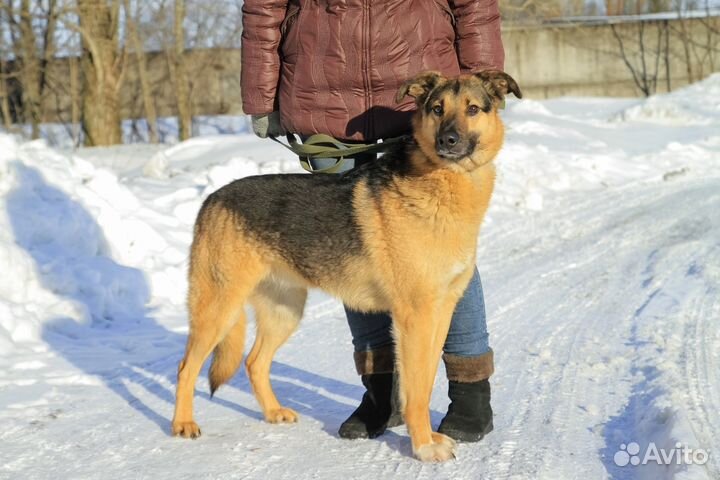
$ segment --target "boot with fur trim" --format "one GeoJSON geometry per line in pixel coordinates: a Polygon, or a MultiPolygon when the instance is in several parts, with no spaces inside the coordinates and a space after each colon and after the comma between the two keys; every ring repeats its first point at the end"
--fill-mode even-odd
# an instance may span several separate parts
{"type": "Polygon", "coordinates": [[[355,361],[357,370],[360,375],[366,391],[359,406],[341,426],[338,433],[341,438],[349,439],[368,438],[375,438],[383,434],[387,428],[403,424],[398,397],[398,378],[394,370],[394,361],[393,346],[378,350],[355,353],[355,361]]]}
{"type": "Polygon", "coordinates": [[[443,419],[437,431],[461,442],[477,442],[493,430],[493,414],[491,406],[491,390],[488,378],[492,375],[494,369],[493,360],[493,351],[486,354],[474,357],[465,357],[447,354],[443,355],[449,382],[448,395],[451,401],[447,414],[443,419]]]}

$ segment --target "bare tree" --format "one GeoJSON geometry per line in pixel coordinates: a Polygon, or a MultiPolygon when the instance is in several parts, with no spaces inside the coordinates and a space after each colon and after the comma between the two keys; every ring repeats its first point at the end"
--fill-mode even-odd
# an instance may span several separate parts
{"type": "MultiPolygon", "coordinates": [[[[720,18],[711,14],[711,10],[707,8],[705,17],[698,17],[698,12],[694,13],[692,18],[687,15],[686,9],[695,6],[678,1],[673,3],[678,18],[671,20],[656,20],[641,18],[633,22],[623,22],[610,25],[617,47],[615,54],[622,60],[638,89],[646,96],[655,94],[664,75],[664,87],[669,92],[674,84],[692,83],[717,70],[720,51],[720,18]],[[677,80],[673,81],[673,72],[677,80]]],[[[644,8],[649,9],[664,9],[672,6],[669,1],[651,2],[644,8]]]]}
{"type": "Polygon", "coordinates": [[[170,74],[174,84],[177,103],[179,131],[179,139],[184,140],[189,139],[192,135],[192,115],[186,63],[185,58],[185,31],[183,25],[186,13],[185,4],[185,0],[175,0],[174,5],[174,25],[173,29],[174,37],[173,49],[170,53],[169,60],[170,74]]]}
{"type": "Polygon", "coordinates": [[[720,22],[718,22],[718,17],[711,14],[710,1],[706,0],[704,7],[706,14],[700,21],[704,28],[704,37],[700,42],[700,46],[699,50],[705,53],[701,59],[699,54],[698,59],[702,62],[700,66],[705,65],[708,67],[708,72],[715,72],[719,70],[718,60],[718,55],[720,55],[720,22]]]}
{"type": "Polygon", "coordinates": [[[0,113],[3,119],[3,124],[6,130],[11,130],[13,122],[10,107],[9,94],[7,86],[7,73],[6,60],[8,53],[6,46],[6,41],[4,25],[5,25],[4,16],[5,12],[0,11],[0,113]]]}
{"type": "Polygon", "coordinates": [[[40,64],[37,52],[37,42],[33,27],[33,20],[30,10],[30,0],[21,0],[20,4],[19,19],[20,41],[17,49],[18,59],[21,65],[20,73],[22,85],[24,116],[27,122],[29,120],[32,126],[32,138],[39,138],[39,125],[41,121],[41,105],[42,101],[40,91],[40,64]]]}
{"type": "Polygon", "coordinates": [[[10,35],[13,40],[13,49],[18,67],[18,76],[22,86],[22,102],[23,120],[31,124],[32,138],[38,138],[40,134],[40,126],[44,116],[43,99],[48,85],[47,64],[54,55],[54,42],[56,23],[56,2],[52,0],[47,1],[47,11],[41,11],[42,5],[36,5],[39,11],[36,15],[29,0],[21,0],[19,10],[15,10],[14,2],[9,2],[6,6],[6,14],[10,27],[10,35]]]}
{"type": "Polygon", "coordinates": [[[150,83],[144,44],[137,29],[137,24],[130,8],[129,0],[124,0],[124,9],[128,35],[133,46],[143,99],[143,103],[146,116],[149,133],[149,138],[152,143],[158,143],[159,139],[157,124],[157,114],[152,87],[150,83]]]}
{"type": "Polygon", "coordinates": [[[662,28],[658,28],[655,48],[651,48],[646,33],[646,21],[640,21],[635,25],[628,25],[628,28],[636,29],[637,37],[632,49],[628,48],[629,39],[623,36],[615,24],[610,25],[613,35],[617,42],[619,50],[619,55],[630,73],[636,86],[647,97],[656,92],[663,48],[662,28]]]}
{"type": "Polygon", "coordinates": [[[668,92],[672,91],[671,74],[671,66],[670,59],[671,55],[670,44],[670,31],[669,22],[667,19],[662,22],[665,39],[663,58],[665,68],[666,90],[668,92]]]}
{"type": "Polygon", "coordinates": [[[120,122],[123,117],[145,117],[148,123],[150,141],[158,141],[157,115],[178,115],[180,140],[191,136],[194,111],[226,113],[237,98],[235,53],[239,40],[242,0],[147,0],[2,0],[0,4],[0,112],[4,125],[14,123],[32,125],[34,137],[38,135],[41,121],[62,122],[75,140],[82,138],[87,145],[106,145],[120,142],[122,138],[120,122]],[[203,88],[203,95],[193,95],[193,88],[203,88]]]}
{"type": "Polygon", "coordinates": [[[13,61],[10,68],[6,62],[2,67],[4,80],[10,80],[18,87],[13,91],[9,91],[7,83],[3,83],[4,99],[2,108],[14,115],[14,120],[30,124],[33,139],[40,137],[40,125],[44,118],[44,100],[49,84],[47,68],[49,62],[55,54],[55,32],[57,21],[57,5],[55,0],[49,0],[45,2],[32,2],[28,0],[20,0],[19,5],[14,1],[10,0],[0,5],[3,14],[2,19],[5,27],[2,40],[11,42],[8,50],[12,52],[13,61]]]}
{"type": "Polygon", "coordinates": [[[678,1],[676,6],[676,10],[679,20],[672,28],[674,36],[676,36],[683,51],[682,60],[685,65],[688,79],[691,82],[701,79],[706,75],[717,70],[717,57],[720,52],[720,28],[717,21],[717,17],[712,15],[708,2],[705,3],[705,18],[689,20],[684,10],[689,7],[678,1]]]}
{"type": "Polygon", "coordinates": [[[42,116],[41,118],[44,122],[44,103],[46,91],[51,87],[49,65],[56,54],[57,50],[56,39],[56,32],[58,19],[57,4],[56,0],[48,0],[47,5],[47,10],[41,10],[40,15],[44,20],[41,39],[42,41],[40,57],[40,74],[39,85],[42,116]]]}
{"type": "Polygon", "coordinates": [[[82,120],[82,106],[79,58],[75,56],[71,56],[68,60],[69,64],[70,86],[70,101],[71,117],[70,124],[71,134],[73,141],[73,145],[79,146],[81,139],[81,129],[80,125],[82,120]]]}
{"type": "Polygon", "coordinates": [[[85,135],[85,144],[91,146],[102,146],[122,143],[120,107],[120,89],[122,85],[127,65],[127,51],[119,46],[120,0],[78,0],[79,29],[81,33],[83,52],[81,66],[83,99],[82,100],[82,122],[85,135]]]}

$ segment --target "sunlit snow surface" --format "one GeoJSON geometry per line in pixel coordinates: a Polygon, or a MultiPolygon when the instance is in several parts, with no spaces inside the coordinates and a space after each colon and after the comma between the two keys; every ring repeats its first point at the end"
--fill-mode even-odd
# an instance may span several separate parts
{"type": "MultiPolygon", "coordinates": [[[[505,148],[499,157],[497,189],[479,241],[478,264],[484,282],[491,337],[498,367],[492,380],[496,430],[480,443],[460,446],[458,460],[444,465],[425,465],[412,459],[405,429],[399,426],[376,440],[343,441],[335,432],[364,392],[354,371],[350,338],[340,303],[317,291],[312,294],[300,329],[276,357],[272,375],[279,399],[303,415],[298,425],[266,425],[242,372],[211,401],[205,376],[199,380],[195,409],[204,437],[193,442],[170,437],[176,366],[183,352],[188,323],[185,307],[187,256],[195,214],[205,196],[233,179],[253,174],[300,171],[295,159],[280,147],[247,134],[200,137],[168,148],[140,145],[70,152],[0,134],[0,442],[0,478],[247,478],[270,479],[324,478],[573,479],[720,479],[720,74],[698,84],[647,100],[568,98],[545,101],[511,101],[503,114],[508,128],[505,148]],[[630,442],[670,449],[677,443],[710,451],[710,460],[703,466],[615,465],[614,455],[630,442]]],[[[432,402],[432,420],[437,425],[448,405],[443,372],[439,373],[432,402]]],[[[234,118],[226,129],[235,131],[246,122],[234,118]]]]}

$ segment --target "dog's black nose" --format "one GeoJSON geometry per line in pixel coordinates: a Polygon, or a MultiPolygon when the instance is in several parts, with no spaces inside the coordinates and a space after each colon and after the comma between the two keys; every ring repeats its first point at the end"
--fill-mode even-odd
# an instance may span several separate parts
{"type": "Polygon", "coordinates": [[[464,142],[462,142],[459,133],[453,128],[448,128],[438,134],[436,138],[436,151],[440,156],[455,157],[466,150],[466,146],[464,142]]]}
{"type": "Polygon", "coordinates": [[[446,131],[439,136],[438,141],[439,146],[449,149],[455,146],[459,141],[459,134],[455,131],[446,131]]]}

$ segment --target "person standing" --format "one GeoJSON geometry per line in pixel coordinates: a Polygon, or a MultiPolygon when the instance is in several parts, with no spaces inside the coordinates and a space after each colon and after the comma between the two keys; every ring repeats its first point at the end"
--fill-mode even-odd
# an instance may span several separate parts
{"type": "MultiPolygon", "coordinates": [[[[305,137],[322,132],[345,142],[372,142],[408,134],[415,105],[411,98],[396,105],[395,94],[405,80],[423,71],[433,70],[450,77],[486,69],[503,69],[504,57],[497,0],[245,0],[243,8],[242,63],[241,81],[244,113],[251,115],[254,133],[263,138],[280,135],[287,131],[305,137]]],[[[493,429],[489,378],[494,370],[493,352],[489,344],[482,287],[477,269],[454,313],[443,354],[449,384],[448,395],[451,402],[438,430],[458,441],[473,442],[481,439],[493,429]]],[[[356,312],[346,307],[346,315],[353,339],[355,364],[366,391],[358,407],[338,430],[341,438],[375,438],[389,427],[401,424],[390,317],[386,314],[356,312]]],[[[383,160],[363,154],[355,158],[355,164],[383,160]]]]}

